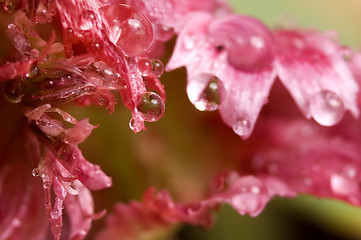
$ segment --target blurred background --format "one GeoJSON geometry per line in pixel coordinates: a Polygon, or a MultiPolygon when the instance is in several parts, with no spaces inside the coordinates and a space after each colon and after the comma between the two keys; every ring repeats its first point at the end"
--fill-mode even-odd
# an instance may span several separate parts
{"type": "MultiPolygon", "coordinates": [[[[221,166],[228,165],[227,160],[236,157],[224,151],[213,133],[215,124],[222,131],[229,135],[233,134],[231,129],[222,125],[218,112],[202,113],[196,110],[185,95],[186,75],[184,69],[180,69],[166,74],[161,79],[165,86],[167,95],[166,110],[164,117],[157,122],[147,124],[148,131],[135,134],[127,127],[131,116],[130,112],[119,103],[112,117],[104,109],[94,108],[75,108],[70,110],[78,119],[87,117],[91,118],[91,123],[100,125],[81,147],[89,161],[100,164],[103,170],[113,178],[114,184],[113,188],[94,193],[97,210],[106,209],[111,212],[115,201],[127,202],[131,199],[140,199],[145,189],[155,185],[158,189],[167,188],[176,200],[182,202],[195,201],[205,195],[213,175],[221,166]]],[[[215,216],[217,220],[212,228],[207,230],[191,226],[179,227],[177,231],[173,231],[156,235],[146,239],[164,239],[170,234],[172,239],[186,240],[205,239],[209,240],[224,239],[312,239],[361,239],[361,209],[339,202],[302,195],[294,199],[286,199],[276,198],[269,203],[265,211],[256,218],[241,216],[226,204],[215,216]]],[[[290,24],[302,27],[323,30],[334,30],[338,32],[342,43],[356,48],[361,45],[361,0],[233,0],[232,5],[236,12],[257,17],[271,27],[285,24],[290,24]]],[[[102,221],[96,221],[92,234],[104,225],[102,221]]],[[[241,141],[235,135],[232,141],[241,141]]],[[[92,239],[91,234],[87,239],[92,239]]],[[[166,64],[167,56],[164,60],[166,64]]]]}

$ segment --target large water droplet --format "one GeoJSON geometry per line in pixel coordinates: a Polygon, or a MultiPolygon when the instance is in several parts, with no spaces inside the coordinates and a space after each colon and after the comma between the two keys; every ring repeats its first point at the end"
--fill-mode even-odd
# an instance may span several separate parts
{"type": "Polygon", "coordinates": [[[249,120],[242,118],[241,118],[232,125],[233,131],[240,136],[246,138],[249,136],[251,129],[251,122],[249,120]]]}
{"type": "Polygon", "coordinates": [[[92,83],[97,86],[102,86],[104,85],[110,87],[113,85],[111,83],[115,84],[119,79],[119,74],[118,74],[111,68],[108,65],[101,61],[95,61],[87,66],[84,72],[85,77],[92,83]]]}
{"type": "Polygon", "coordinates": [[[311,114],[315,121],[324,126],[331,126],[339,122],[342,118],[344,114],[345,110],[342,100],[338,95],[333,92],[325,90],[315,94],[311,99],[309,109],[311,114]]]}
{"type": "Polygon", "coordinates": [[[212,111],[217,110],[219,105],[221,104],[224,99],[226,90],[222,81],[214,75],[206,73],[202,73],[190,79],[187,88],[188,97],[198,110],[203,111],[212,111]]]}
{"type": "Polygon", "coordinates": [[[152,26],[148,18],[135,8],[124,4],[117,5],[109,5],[98,9],[103,16],[109,29],[109,35],[110,41],[120,48],[126,55],[132,57],[141,55],[147,52],[150,48],[152,44],[153,40],[153,31],[152,26]]]}
{"type": "Polygon", "coordinates": [[[229,63],[234,67],[242,71],[253,72],[261,70],[270,66],[273,61],[274,57],[273,42],[271,34],[266,26],[259,21],[251,17],[231,15],[231,16],[220,18],[211,24],[208,29],[209,38],[216,50],[223,49],[227,50],[227,58],[229,63]]]}
{"type": "Polygon", "coordinates": [[[146,92],[140,96],[137,106],[137,109],[140,115],[145,121],[152,122],[156,121],[161,118],[164,112],[165,108],[164,103],[160,96],[157,94],[153,92],[146,92]]]}

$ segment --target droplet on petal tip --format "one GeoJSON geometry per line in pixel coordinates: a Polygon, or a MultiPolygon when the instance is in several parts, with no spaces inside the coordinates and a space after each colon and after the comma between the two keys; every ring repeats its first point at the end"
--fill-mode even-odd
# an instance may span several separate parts
{"type": "Polygon", "coordinates": [[[215,76],[211,74],[205,73],[201,73],[190,79],[187,88],[188,97],[198,110],[203,111],[213,111],[218,109],[218,107],[222,102],[225,96],[226,92],[223,82],[215,76]]]}
{"type": "Polygon", "coordinates": [[[252,129],[252,125],[250,121],[245,118],[240,118],[242,119],[238,119],[232,126],[233,131],[243,139],[244,139],[248,138],[251,133],[252,129]]]}
{"type": "Polygon", "coordinates": [[[345,112],[345,108],[342,100],[335,92],[324,90],[317,93],[311,98],[309,107],[311,116],[313,117],[315,121],[324,126],[330,126],[334,125],[339,122],[342,118],[345,112]]]}
{"type": "Polygon", "coordinates": [[[111,42],[122,50],[124,54],[130,57],[139,56],[147,52],[151,48],[153,41],[153,29],[151,24],[148,18],[142,13],[137,9],[131,6],[123,4],[116,5],[109,5],[98,9],[103,16],[109,29],[109,37],[111,42]]]}
{"type": "MultiPolygon", "coordinates": [[[[137,105],[137,109],[140,116],[146,121],[150,122],[154,122],[160,119],[164,113],[165,107],[164,103],[161,97],[157,94],[153,92],[144,92],[139,98],[137,105]]],[[[132,127],[132,125],[130,122],[130,126],[132,127]]]]}

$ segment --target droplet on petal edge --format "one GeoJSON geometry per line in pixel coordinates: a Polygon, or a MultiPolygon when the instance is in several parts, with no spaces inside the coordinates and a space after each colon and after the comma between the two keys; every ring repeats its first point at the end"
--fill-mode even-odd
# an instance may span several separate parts
{"type": "Polygon", "coordinates": [[[137,68],[139,73],[143,76],[147,76],[152,73],[152,63],[149,59],[145,58],[140,58],[137,62],[137,68]]]}
{"type": "Polygon", "coordinates": [[[163,74],[164,70],[164,66],[162,62],[161,61],[157,59],[153,59],[152,61],[151,59],[152,69],[152,74],[157,77],[159,77],[163,74]]]}
{"type": "MultiPolygon", "coordinates": [[[[146,121],[150,122],[154,122],[160,119],[162,116],[164,112],[165,108],[164,102],[163,101],[159,95],[153,92],[145,92],[140,96],[138,101],[137,108],[138,111],[140,116],[146,121]]],[[[130,123],[130,127],[132,128],[132,120],[135,121],[132,119],[130,123]]]]}
{"type": "Polygon", "coordinates": [[[249,120],[245,119],[242,118],[235,122],[232,126],[234,132],[240,136],[244,138],[248,137],[251,131],[251,124],[249,120]]]}
{"type": "Polygon", "coordinates": [[[34,177],[38,177],[40,173],[38,168],[34,168],[32,171],[32,174],[34,177]]]}
{"type": "Polygon", "coordinates": [[[153,29],[151,24],[149,20],[145,15],[135,8],[124,4],[120,4],[116,5],[109,5],[98,9],[103,16],[109,28],[109,35],[110,41],[122,50],[124,54],[130,57],[139,56],[147,52],[150,48],[153,42],[153,29]]]}
{"type": "Polygon", "coordinates": [[[206,73],[202,73],[190,79],[187,88],[188,97],[198,110],[203,111],[213,111],[218,109],[218,107],[222,102],[225,96],[226,91],[223,83],[220,79],[215,76],[211,74],[206,73]]]}
{"type": "Polygon", "coordinates": [[[334,125],[339,122],[342,118],[345,112],[344,105],[341,98],[335,93],[331,91],[325,90],[317,93],[311,98],[309,108],[311,116],[313,117],[315,121],[324,126],[330,126],[334,125]]]}

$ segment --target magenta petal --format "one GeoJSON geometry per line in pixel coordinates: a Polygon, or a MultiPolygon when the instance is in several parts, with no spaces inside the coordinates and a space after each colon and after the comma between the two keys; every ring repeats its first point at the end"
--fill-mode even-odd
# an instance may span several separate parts
{"type": "Polygon", "coordinates": [[[188,75],[188,82],[187,91],[190,101],[200,110],[216,110],[218,106],[214,107],[215,103],[219,103],[219,107],[220,113],[225,123],[233,128],[236,133],[245,139],[249,137],[253,129],[259,113],[263,105],[267,102],[269,92],[275,78],[275,72],[272,61],[273,57],[272,43],[269,32],[266,27],[255,19],[235,15],[224,20],[214,20],[212,16],[204,13],[193,14],[179,35],[173,55],[168,64],[166,69],[171,70],[182,66],[186,66],[188,75]],[[237,29],[242,30],[239,38],[243,37],[244,41],[249,42],[263,42],[259,44],[254,43],[255,47],[265,48],[270,50],[261,51],[256,49],[251,53],[260,54],[256,57],[250,55],[250,61],[261,66],[249,66],[247,61],[238,61],[235,63],[234,57],[230,58],[232,51],[238,51],[238,55],[247,59],[250,49],[244,48],[231,37],[237,29]],[[217,79],[221,82],[222,87],[218,85],[217,92],[219,100],[208,96],[206,92],[212,78],[217,79]],[[219,37],[228,34],[231,40],[223,42],[219,37]],[[208,27],[213,23],[216,25],[210,34],[208,27]],[[255,41],[255,37],[261,41],[255,41]],[[220,25],[217,24],[221,21],[220,25]]]}
{"type": "Polygon", "coordinates": [[[357,106],[357,95],[359,88],[344,60],[339,46],[326,36],[316,32],[306,32],[287,30],[276,30],[274,35],[277,51],[277,70],[280,78],[283,83],[290,92],[305,116],[309,118],[313,117],[319,124],[326,126],[331,126],[339,122],[344,114],[345,110],[349,110],[356,118],[359,113],[357,106]]]}

